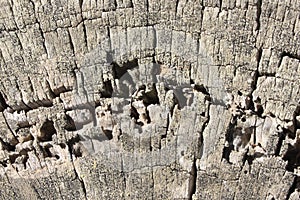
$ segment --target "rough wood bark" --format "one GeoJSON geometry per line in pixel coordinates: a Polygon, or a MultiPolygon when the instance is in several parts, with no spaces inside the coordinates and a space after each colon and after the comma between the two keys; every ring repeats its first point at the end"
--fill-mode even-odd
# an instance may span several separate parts
{"type": "Polygon", "coordinates": [[[0,186],[0,199],[270,199],[299,199],[300,187],[300,1],[235,0],[68,0],[0,0],[0,186]]]}

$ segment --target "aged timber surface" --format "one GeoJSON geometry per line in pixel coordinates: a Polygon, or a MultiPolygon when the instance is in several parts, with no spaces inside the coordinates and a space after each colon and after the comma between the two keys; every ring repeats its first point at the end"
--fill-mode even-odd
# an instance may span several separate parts
{"type": "Polygon", "coordinates": [[[213,199],[281,199],[294,200],[300,198],[300,1],[295,0],[78,0],[0,0],[0,199],[213,199]]]}

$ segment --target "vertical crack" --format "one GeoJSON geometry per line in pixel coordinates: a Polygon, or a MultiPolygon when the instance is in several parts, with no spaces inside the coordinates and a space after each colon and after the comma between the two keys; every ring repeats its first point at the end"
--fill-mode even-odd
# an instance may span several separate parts
{"type": "Polygon", "coordinates": [[[86,47],[88,50],[88,46],[87,33],[86,26],[84,20],[82,21],[83,27],[84,39],[85,45],[86,43],[86,47]]]}
{"type": "Polygon", "coordinates": [[[228,144],[224,146],[222,154],[222,158],[226,160],[229,164],[233,164],[230,161],[230,154],[233,149],[234,149],[233,142],[233,135],[232,133],[234,132],[235,124],[231,123],[230,123],[226,131],[225,137],[226,141],[228,144]]]}
{"type": "MultiPolygon", "coordinates": [[[[199,138],[198,141],[199,139],[198,143],[201,145],[199,151],[199,158],[200,160],[203,154],[204,148],[203,150],[204,139],[203,134],[210,121],[210,110],[211,102],[209,101],[209,103],[207,109],[207,119],[204,123],[200,131],[200,137],[197,138],[199,138]]],[[[209,95],[208,97],[209,99],[210,100],[211,96],[209,95]]]]}
{"type": "MultiPolygon", "coordinates": [[[[80,181],[83,191],[85,198],[86,200],[87,198],[87,193],[84,181],[83,182],[83,178],[82,180],[79,176],[78,179],[80,181]]],[[[79,174],[75,175],[78,176],[78,175],[79,174]]],[[[75,171],[77,174],[76,170],[75,171]]]]}
{"type": "MultiPolygon", "coordinates": [[[[155,183],[154,180],[154,175],[153,166],[151,169],[151,177],[153,189],[155,185],[153,184],[155,183]]],[[[154,191],[152,189],[151,195],[152,193],[152,199],[155,199],[154,195],[154,191]]]]}
{"type": "Polygon", "coordinates": [[[175,19],[178,11],[179,1],[181,0],[176,0],[175,11],[175,19]]]}
{"type": "Polygon", "coordinates": [[[71,161],[74,171],[76,179],[78,179],[81,185],[81,187],[83,191],[85,198],[87,200],[87,194],[86,187],[84,181],[79,175],[76,169],[76,167],[74,163],[72,151],[73,151],[72,148],[72,144],[74,141],[70,143],[69,142],[68,147],[71,161]]]}
{"type": "Polygon", "coordinates": [[[279,133],[277,134],[279,134],[279,138],[278,142],[276,146],[274,155],[277,156],[281,155],[280,154],[280,151],[283,143],[283,139],[284,141],[285,139],[286,134],[285,134],[281,132],[279,133]]]}
{"type": "Polygon", "coordinates": [[[193,196],[196,192],[196,187],[197,189],[196,185],[197,179],[197,173],[196,160],[194,157],[194,159],[190,175],[189,186],[188,199],[191,200],[193,199],[193,196]]]}
{"type": "Polygon", "coordinates": [[[258,72],[260,62],[262,57],[263,50],[262,47],[260,47],[257,52],[256,58],[257,62],[257,70],[258,72]]]}
{"type": "Polygon", "coordinates": [[[79,6],[82,12],[83,0],[79,0],[79,6]]]}
{"type": "MultiPolygon", "coordinates": [[[[25,50],[24,49],[21,41],[17,33],[15,35],[18,40],[18,42],[20,46],[20,50],[21,52],[25,50]]],[[[24,63],[24,60],[22,56],[21,58],[24,63]]]]}
{"type": "Polygon", "coordinates": [[[112,61],[113,63],[113,58],[111,53],[112,53],[112,44],[111,35],[110,28],[111,27],[107,26],[107,36],[109,40],[109,49],[111,52],[110,51],[107,55],[107,62],[111,63],[112,61]]]}
{"type": "Polygon", "coordinates": [[[150,7],[149,3],[150,5],[149,0],[145,0],[146,12],[147,10],[148,16],[149,14],[149,5],[150,7]]]}
{"type": "Polygon", "coordinates": [[[262,9],[262,0],[257,0],[257,5],[256,3],[257,7],[257,13],[256,20],[257,26],[256,27],[256,31],[259,31],[260,30],[260,26],[261,26],[260,20],[262,9]]]}
{"type": "Polygon", "coordinates": [[[295,176],[292,184],[290,188],[289,189],[288,193],[286,197],[286,200],[289,200],[292,193],[298,188],[299,188],[300,178],[299,176],[295,176]]]}
{"type": "Polygon", "coordinates": [[[42,40],[42,44],[44,48],[48,58],[49,58],[49,56],[45,42],[46,41],[45,38],[44,33],[39,22],[37,21],[35,22],[38,24],[38,28],[41,34],[42,40]]]}
{"type": "MultiPolygon", "coordinates": [[[[261,61],[263,50],[261,47],[257,50],[256,60],[257,62],[256,69],[256,73],[254,74],[254,78],[251,86],[252,88],[252,92],[257,88],[257,84],[259,73],[259,66],[261,61]]],[[[252,98],[252,93],[251,96],[252,98]]]]}
{"type": "Polygon", "coordinates": [[[7,108],[8,106],[4,98],[4,97],[0,91],[0,112],[1,112],[7,108]]]}
{"type": "MultiPolygon", "coordinates": [[[[200,31],[200,36],[201,38],[201,35],[203,27],[203,21],[204,17],[205,7],[202,2],[201,16],[201,20],[200,31]]],[[[198,38],[197,41],[197,51],[199,54],[200,41],[199,40],[200,38],[198,38]]]]}
{"type": "Polygon", "coordinates": [[[73,55],[74,57],[75,55],[75,49],[73,41],[70,33],[69,28],[67,31],[69,39],[70,47],[72,51],[73,55]]]}
{"type": "Polygon", "coordinates": [[[37,195],[38,199],[43,199],[37,187],[33,184],[31,186],[36,195],[37,195]]]}
{"type": "Polygon", "coordinates": [[[247,108],[255,112],[259,116],[261,116],[263,112],[263,108],[261,106],[256,112],[255,109],[255,105],[253,99],[253,93],[257,88],[257,84],[259,76],[259,66],[261,61],[262,55],[262,53],[263,51],[261,47],[257,50],[256,61],[257,61],[256,70],[254,74],[253,80],[251,86],[252,91],[251,92],[248,96],[250,99],[249,104],[247,108]]]}

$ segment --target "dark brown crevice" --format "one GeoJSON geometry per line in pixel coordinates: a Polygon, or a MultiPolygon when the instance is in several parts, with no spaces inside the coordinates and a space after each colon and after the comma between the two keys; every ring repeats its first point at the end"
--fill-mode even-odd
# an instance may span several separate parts
{"type": "MultiPolygon", "coordinates": [[[[113,61],[113,51],[108,51],[106,53],[106,60],[107,58],[106,62],[108,63],[112,63],[113,61]]],[[[110,28],[108,25],[106,29],[107,29],[107,38],[111,38],[111,35],[110,28]]],[[[109,48],[110,50],[112,49],[111,42],[110,40],[109,42],[109,48]]]]}
{"type": "Polygon", "coordinates": [[[248,107],[247,109],[251,110],[257,115],[261,118],[264,111],[263,108],[260,103],[262,103],[259,101],[261,101],[259,97],[255,101],[253,98],[253,93],[257,88],[257,84],[259,76],[260,78],[259,69],[259,65],[261,61],[263,51],[262,48],[259,48],[257,52],[256,59],[257,63],[256,70],[254,74],[253,80],[251,86],[252,91],[251,92],[249,96],[248,94],[249,100],[248,107]]]}
{"type": "Polygon", "coordinates": [[[108,81],[103,82],[104,86],[104,91],[101,91],[100,93],[101,97],[106,98],[111,98],[113,93],[113,89],[111,80],[106,80],[108,81]]]}
{"type": "Polygon", "coordinates": [[[111,130],[103,129],[103,127],[101,127],[103,132],[107,138],[109,140],[113,139],[112,131],[111,130]]]}
{"type": "Polygon", "coordinates": [[[138,67],[138,59],[134,59],[134,60],[126,62],[127,63],[122,64],[122,66],[119,66],[116,62],[112,62],[112,65],[113,75],[115,79],[120,79],[126,72],[127,74],[127,71],[135,68],[138,67]]]}
{"type": "Polygon", "coordinates": [[[300,129],[300,123],[298,122],[297,121],[297,116],[300,116],[300,101],[296,108],[293,114],[293,120],[294,132],[293,132],[296,137],[296,133],[297,129],[300,129]]]}
{"type": "Polygon", "coordinates": [[[57,144],[63,149],[67,148],[66,147],[66,144],[64,143],[59,143],[61,144],[57,144]]]}
{"type": "Polygon", "coordinates": [[[137,125],[143,126],[145,124],[142,122],[138,122],[138,121],[140,117],[140,115],[134,106],[131,105],[130,114],[130,116],[132,119],[133,117],[137,125]]]}
{"type": "Polygon", "coordinates": [[[75,49],[73,41],[69,30],[68,28],[67,31],[68,34],[70,47],[73,54],[74,57],[75,55],[75,49]]]}
{"type": "Polygon", "coordinates": [[[151,119],[149,114],[149,110],[147,108],[146,110],[146,114],[147,124],[151,123],[151,119]]]}
{"type": "Polygon", "coordinates": [[[124,195],[125,194],[127,186],[126,181],[127,181],[126,174],[123,170],[124,166],[123,168],[123,158],[121,161],[121,177],[123,177],[123,179],[122,180],[124,185],[123,190],[124,195]]]}
{"type": "Polygon", "coordinates": [[[46,141],[50,141],[52,140],[52,136],[57,133],[55,128],[54,125],[53,121],[46,120],[40,129],[41,135],[38,139],[41,141],[45,142],[46,141]]]}
{"type": "Polygon", "coordinates": [[[175,107],[176,107],[177,104],[179,110],[180,108],[179,100],[175,94],[174,92],[174,99],[173,97],[174,101],[174,102],[171,108],[170,109],[170,113],[172,118],[173,116],[175,107]]]}
{"type": "Polygon", "coordinates": [[[286,161],[287,161],[286,170],[291,172],[295,171],[293,170],[299,166],[300,166],[300,145],[297,141],[295,145],[288,144],[288,148],[286,153],[284,154],[282,159],[286,161]]]}
{"type": "Polygon", "coordinates": [[[53,98],[57,97],[57,94],[55,94],[50,85],[49,81],[47,79],[46,82],[46,86],[48,90],[47,92],[49,92],[50,97],[53,98]]]}
{"type": "MultiPolygon", "coordinates": [[[[242,170],[246,163],[246,160],[250,166],[251,165],[253,160],[254,159],[250,159],[252,158],[248,155],[249,149],[250,148],[247,148],[245,154],[243,155],[242,162],[241,170],[242,170]]],[[[247,174],[249,172],[247,171],[243,173],[247,174]]]]}
{"type": "Polygon", "coordinates": [[[175,19],[178,11],[179,1],[181,0],[176,0],[175,9],[175,19]]]}
{"type": "Polygon", "coordinates": [[[253,157],[255,156],[251,156],[248,154],[249,150],[250,149],[247,149],[243,157],[242,162],[243,163],[241,168],[243,168],[243,166],[245,166],[247,160],[248,165],[250,166],[249,171],[250,173],[251,169],[251,166],[255,158],[253,157]]]}
{"type": "MultiPolygon", "coordinates": [[[[24,149],[19,152],[15,152],[15,150],[8,150],[6,147],[8,146],[4,147],[7,150],[13,152],[13,153],[7,156],[9,157],[5,159],[1,161],[0,160],[0,165],[4,166],[2,167],[6,167],[10,164],[14,164],[16,163],[20,164],[24,164],[23,165],[26,170],[26,164],[29,157],[28,154],[29,149],[28,151],[28,149],[24,149]],[[18,158],[18,162],[17,160],[18,158]]],[[[18,170],[17,168],[16,170],[18,170]]]]}
{"type": "Polygon", "coordinates": [[[155,84],[152,85],[152,90],[148,92],[144,93],[143,98],[143,103],[144,103],[146,107],[150,105],[151,104],[155,105],[155,104],[159,105],[160,104],[158,96],[158,93],[156,89],[155,84]]]}
{"type": "Polygon", "coordinates": [[[256,23],[257,23],[256,30],[257,31],[259,31],[261,26],[260,17],[261,19],[262,7],[262,0],[257,0],[257,5],[256,3],[257,8],[256,23]]]}
{"type": "Polygon", "coordinates": [[[67,88],[64,86],[60,86],[62,87],[59,87],[53,90],[52,93],[54,94],[54,98],[59,97],[60,94],[63,93],[72,91],[72,89],[71,88],[67,88]]]}
{"type": "Polygon", "coordinates": [[[250,96],[251,100],[253,99],[252,95],[253,91],[255,91],[257,89],[257,85],[258,79],[260,75],[259,74],[259,67],[261,60],[263,51],[262,48],[260,48],[257,50],[256,61],[257,61],[255,75],[254,73],[253,81],[251,85],[251,87],[252,91],[250,96]]]}
{"type": "Polygon", "coordinates": [[[1,162],[0,160],[0,165],[4,167],[7,167],[8,165],[8,160],[2,160],[1,162]]]}
{"type": "Polygon", "coordinates": [[[203,94],[211,96],[210,95],[208,91],[207,92],[207,87],[206,89],[204,85],[194,85],[194,89],[199,92],[203,93],[203,94]]]}
{"type": "Polygon", "coordinates": [[[300,189],[300,178],[299,176],[295,176],[292,184],[290,188],[289,189],[288,193],[285,199],[288,200],[289,200],[292,193],[298,189],[300,189]]]}
{"type": "MultiPolygon", "coordinates": [[[[261,100],[259,99],[253,102],[257,103],[256,108],[258,110],[253,109],[253,110],[256,114],[258,116],[261,118],[265,118],[262,116],[264,112],[263,106],[259,103],[261,103],[261,100]]],[[[252,107],[249,108],[252,109],[252,107]]]]}
{"type": "Polygon", "coordinates": [[[197,172],[196,159],[194,159],[191,171],[190,173],[189,184],[188,199],[191,200],[193,199],[193,195],[196,193],[197,185],[197,172]]]}
{"type": "Polygon", "coordinates": [[[76,158],[84,156],[83,155],[83,153],[80,148],[76,148],[78,149],[73,149],[73,153],[76,158]]]}
{"type": "Polygon", "coordinates": [[[74,121],[70,116],[66,114],[65,117],[66,115],[66,124],[64,128],[64,129],[68,131],[73,131],[77,130],[78,126],[77,128],[76,125],[74,121]]]}
{"type": "MultiPolygon", "coordinates": [[[[149,0],[145,0],[145,4],[147,16],[148,19],[149,17],[149,0]]],[[[146,20],[149,21],[149,19],[146,20]]],[[[147,24],[148,24],[148,23],[147,22],[147,24]]]]}
{"type": "Polygon", "coordinates": [[[0,142],[4,149],[6,149],[8,151],[15,151],[16,147],[15,149],[15,145],[12,145],[6,142],[0,137],[0,142]]]}
{"type": "Polygon", "coordinates": [[[129,0],[129,5],[127,6],[130,6],[126,8],[134,8],[133,0],[129,0]]]}
{"type": "Polygon", "coordinates": [[[228,144],[228,146],[226,146],[223,148],[222,157],[224,159],[230,164],[232,164],[229,159],[231,151],[234,149],[233,142],[234,138],[233,137],[233,133],[235,128],[235,124],[230,123],[228,127],[225,135],[225,139],[228,144]]]}
{"type": "Polygon", "coordinates": [[[259,66],[262,58],[263,50],[261,47],[259,49],[258,47],[256,58],[257,63],[256,66],[256,71],[254,75],[254,79],[252,83],[251,87],[253,91],[257,88],[257,83],[259,75],[259,66]]]}
{"type": "MultiPolygon", "coordinates": [[[[203,154],[204,148],[203,150],[204,143],[204,141],[205,143],[203,134],[209,123],[211,118],[210,117],[210,110],[211,104],[212,106],[211,100],[208,100],[209,104],[208,102],[207,113],[207,119],[203,124],[199,133],[198,141],[199,149],[197,153],[196,152],[196,157],[197,155],[199,159],[201,159],[203,154]]],[[[210,94],[209,93],[208,97],[211,98],[210,94]]]]}
{"type": "MultiPolygon", "coordinates": [[[[28,158],[29,160],[28,152],[26,150],[22,150],[20,153],[16,153],[16,154],[9,155],[9,159],[8,160],[10,164],[15,164],[17,162],[19,164],[23,164],[24,168],[25,169],[26,169],[26,165],[28,158]],[[18,158],[18,162],[17,160],[18,158]]],[[[17,167],[16,170],[18,171],[17,167]]]]}
{"type": "Polygon", "coordinates": [[[83,0],[79,0],[79,6],[82,12],[83,0]]]}
{"type": "Polygon", "coordinates": [[[87,193],[84,181],[80,178],[79,177],[77,173],[76,177],[77,175],[79,182],[80,180],[81,185],[85,198],[86,200],[87,198],[87,193]]]}
{"type": "Polygon", "coordinates": [[[284,141],[286,136],[283,132],[279,132],[278,135],[279,139],[275,149],[274,155],[277,156],[281,155],[280,154],[281,149],[283,142],[284,141]]]}
{"type": "Polygon", "coordinates": [[[161,135],[161,139],[166,139],[167,137],[170,124],[170,116],[169,115],[171,114],[168,114],[166,127],[163,127],[166,129],[165,134],[163,134],[161,135]]]}
{"type": "Polygon", "coordinates": [[[77,146],[77,148],[75,148],[75,145],[79,143],[81,141],[79,135],[76,135],[76,136],[71,139],[72,140],[67,141],[67,144],[71,159],[72,158],[74,157],[72,157],[74,154],[75,158],[80,157],[82,157],[82,153],[83,153],[81,148],[79,147],[81,146],[77,146]]]}
{"type": "MultiPolygon", "coordinates": [[[[190,79],[190,85],[195,84],[194,80],[192,79],[190,79]]],[[[189,75],[191,78],[191,72],[188,73],[190,73],[189,75]]]]}
{"type": "Polygon", "coordinates": [[[9,162],[12,164],[16,162],[16,160],[19,156],[19,154],[11,154],[13,155],[9,155],[9,162]]]}
{"type": "Polygon", "coordinates": [[[118,5],[117,0],[114,0],[114,3],[115,9],[118,9],[118,5]]]}
{"type": "Polygon", "coordinates": [[[84,20],[82,22],[83,27],[82,25],[83,29],[84,41],[87,48],[88,48],[87,34],[86,26],[84,20]]]}
{"type": "MultiPolygon", "coordinates": [[[[295,139],[296,137],[296,132],[294,132],[288,129],[284,128],[282,128],[282,130],[288,138],[295,139]]],[[[298,147],[299,145],[299,152],[300,150],[300,145],[298,140],[295,145],[296,146],[298,147]]]]}
{"type": "Polygon", "coordinates": [[[43,199],[44,195],[45,194],[41,195],[40,193],[45,191],[40,188],[40,187],[33,185],[35,184],[31,184],[31,186],[34,192],[37,196],[37,199],[43,199]]]}
{"type": "Polygon", "coordinates": [[[265,72],[261,73],[260,71],[259,76],[260,77],[264,77],[262,76],[267,77],[275,77],[276,76],[276,72],[265,72]]]}
{"type": "Polygon", "coordinates": [[[41,148],[43,153],[43,157],[45,158],[49,157],[53,157],[52,153],[50,152],[50,148],[54,146],[51,145],[47,145],[47,146],[41,148]]]}

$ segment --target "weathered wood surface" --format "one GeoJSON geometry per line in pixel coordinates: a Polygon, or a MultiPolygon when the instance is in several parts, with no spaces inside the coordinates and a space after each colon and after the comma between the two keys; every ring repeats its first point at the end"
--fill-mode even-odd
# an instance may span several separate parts
{"type": "Polygon", "coordinates": [[[253,199],[299,199],[300,187],[300,1],[258,0],[102,0],[0,0],[0,186],[0,199],[253,199]]]}

